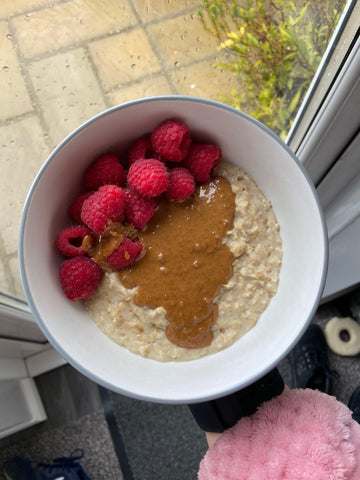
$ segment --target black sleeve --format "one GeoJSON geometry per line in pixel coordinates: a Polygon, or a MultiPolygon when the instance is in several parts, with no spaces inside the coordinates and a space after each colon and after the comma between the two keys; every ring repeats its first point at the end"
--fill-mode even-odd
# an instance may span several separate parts
{"type": "Polygon", "coordinates": [[[247,387],[228,396],[206,402],[189,405],[190,410],[197,423],[202,430],[209,432],[221,432],[235,425],[241,417],[252,415],[262,403],[268,401],[282,393],[284,389],[284,382],[278,370],[274,369],[259,380],[247,387]]]}

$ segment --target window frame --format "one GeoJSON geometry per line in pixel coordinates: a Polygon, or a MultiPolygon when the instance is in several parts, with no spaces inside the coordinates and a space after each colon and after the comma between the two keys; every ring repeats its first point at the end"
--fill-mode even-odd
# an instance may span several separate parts
{"type": "Polygon", "coordinates": [[[286,142],[306,168],[316,187],[358,132],[360,125],[360,109],[355,107],[360,104],[360,40],[359,35],[360,1],[348,1],[338,26],[326,51],[318,70],[287,137],[286,142]]]}

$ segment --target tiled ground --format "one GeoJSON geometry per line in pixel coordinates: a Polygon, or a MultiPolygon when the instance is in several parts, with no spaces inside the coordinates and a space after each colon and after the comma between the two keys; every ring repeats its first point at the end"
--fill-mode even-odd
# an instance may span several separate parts
{"type": "Polygon", "coordinates": [[[2,0],[0,4],[0,157],[1,165],[0,188],[0,289],[24,299],[19,275],[17,249],[20,217],[26,194],[38,170],[56,144],[81,123],[106,108],[139,97],[166,94],[184,94],[216,99],[230,91],[236,80],[230,74],[214,65],[219,56],[215,39],[204,31],[196,13],[202,2],[198,0],[63,0],[51,2],[44,0],[2,0]]]}

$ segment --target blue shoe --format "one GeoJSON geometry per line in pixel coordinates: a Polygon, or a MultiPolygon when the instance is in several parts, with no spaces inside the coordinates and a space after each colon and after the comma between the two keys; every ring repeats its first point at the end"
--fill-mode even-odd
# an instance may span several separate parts
{"type": "Polygon", "coordinates": [[[2,472],[6,480],[91,480],[86,474],[81,465],[76,461],[84,457],[82,452],[79,456],[63,457],[54,459],[52,464],[41,463],[33,462],[19,457],[15,457],[4,464],[2,468],[2,472]]]}

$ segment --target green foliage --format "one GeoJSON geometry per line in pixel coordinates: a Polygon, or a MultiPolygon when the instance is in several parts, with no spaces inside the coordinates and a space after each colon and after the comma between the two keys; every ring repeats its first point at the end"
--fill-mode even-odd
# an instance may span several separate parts
{"type": "Polygon", "coordinates": [[[285,138],[316,71],[339,19],[346,0],[322,0],[302,2],[301,4],[286,0],[243,0],[243,3],[223,0],[203,0],[203,6],[198,11],[198,15],[206,30],[219,39],[219,50],[228,53],[224,62],[216,64],[230,71],[237,77],[239,86],[231,92],[230,96],[222,96],[221,100],[247,113],[265,124],[281,137],[285,138]]]}

